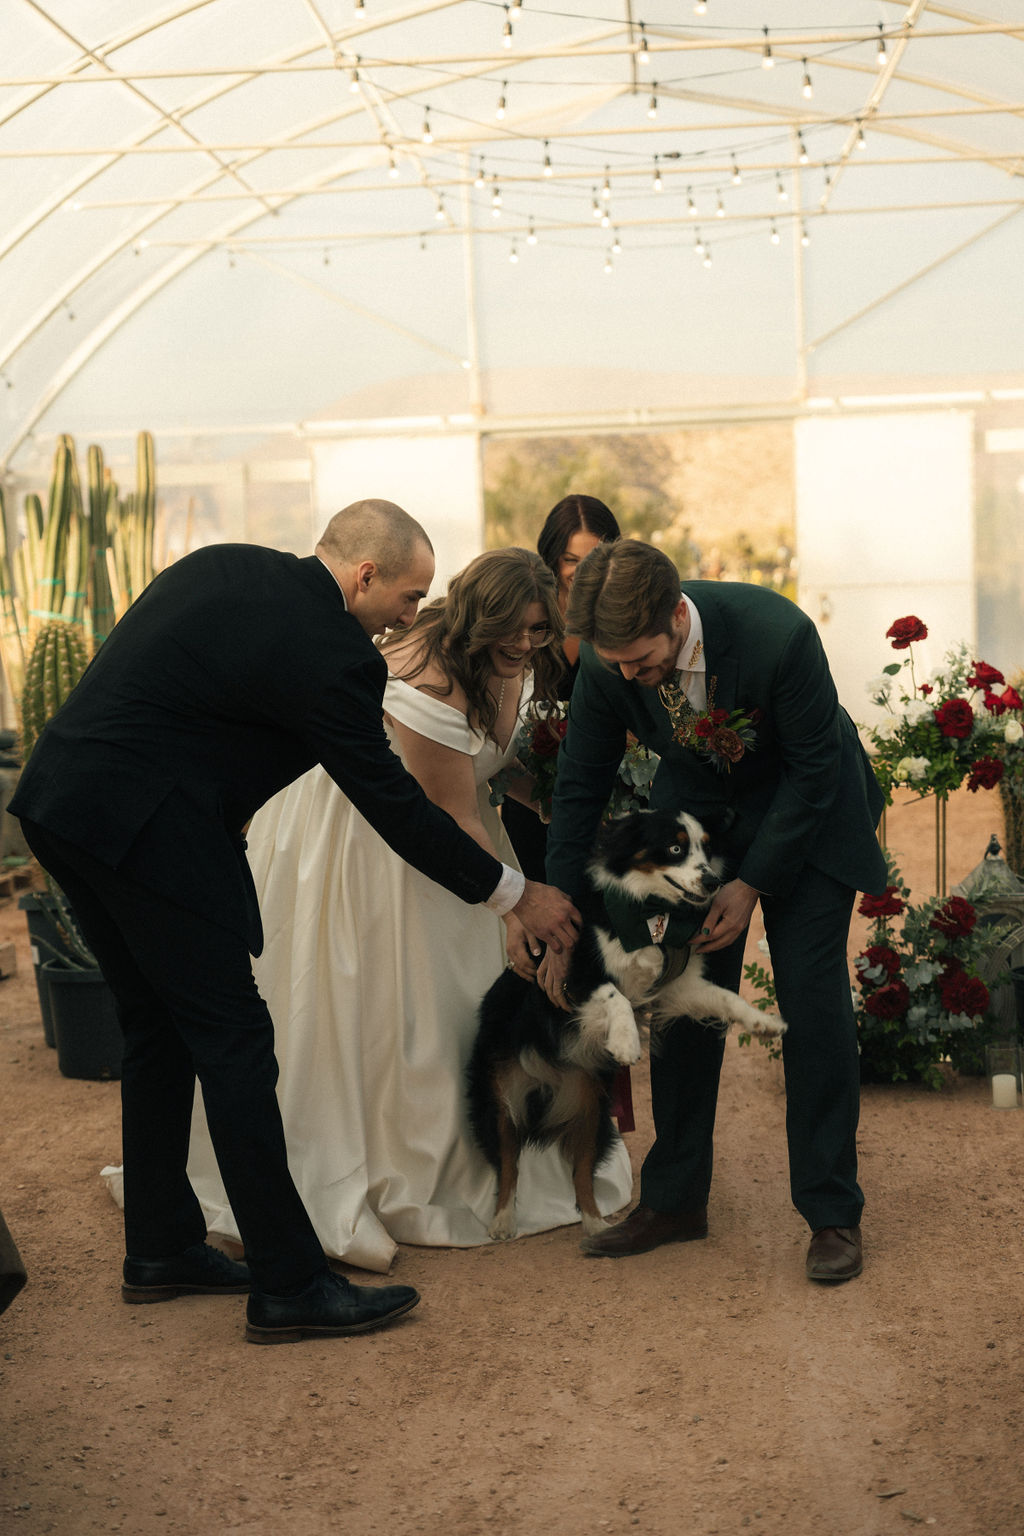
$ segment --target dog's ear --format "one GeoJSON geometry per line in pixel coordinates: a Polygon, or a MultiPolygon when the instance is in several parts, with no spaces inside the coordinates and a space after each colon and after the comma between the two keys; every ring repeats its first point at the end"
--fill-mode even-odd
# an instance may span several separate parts
{"type": "Polygon", "coordinates": [[[635,848],[638,835],[638,828],[643,826],[645,817],[648,813],[641,811],[633,811],[611,819],[601,825],[595,838],[594,852],[608,862],[613,863],[619,854],[629,856],[635,848]]]}
{"type": "Polygon", "coordinates": [[[715,839],[723,837],[733,826],[737,819],[737,814],[732,807],[722,807],[700,813],[700,822],[704,829],[715,839]]]}

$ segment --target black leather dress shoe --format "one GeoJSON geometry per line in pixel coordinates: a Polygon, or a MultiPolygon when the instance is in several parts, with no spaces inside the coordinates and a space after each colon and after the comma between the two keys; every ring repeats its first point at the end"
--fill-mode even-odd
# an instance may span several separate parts
{"type": "Polygon", "coordinates": [[[863,1260],[860,1226],[851,1228],[837,1227],[826,1227],[814,1232],[808,1248],[805,1268],[808,1279],[822,1282],[842,1282],[856,1277],[862,1272],[863,1260]]]}
{"type": "Polygon", "coordinates": [[[706,1207],[675,1213],[658,1212],[640,1203],[622,1222],[602,1233],[586,1236],[581,1241],[582,1252],[587,1256],[623,1257],[643,1253],[670,1242],[702,1239],[708,1235],[706,1207]]]}
{"type": "Polygon", "coordinates": [[[309,1337],[332,1337],[362,1333],[387,1324],[411,1310],[420,1300],[418,1291],[406,1286],[361,1287],[353,1285],[344,1278],[330,1271],[318,1276],[297,1295],[282,1297],[254,1290],[247,1305],[246,1339],[251,1342],[265,1344],[292,1342],[309,1337]]]}
{"type": "Polygon", "coordinates": [[[155,1303],[190,1294],[245,1294],[253,1285],[247,1264],[232,1260],[218,1250],[204,1243],[191,1246],[178,1255],[160,1259],[125,1258],[123,1269],[122,1299],[129,1303],[155,1303]]]}

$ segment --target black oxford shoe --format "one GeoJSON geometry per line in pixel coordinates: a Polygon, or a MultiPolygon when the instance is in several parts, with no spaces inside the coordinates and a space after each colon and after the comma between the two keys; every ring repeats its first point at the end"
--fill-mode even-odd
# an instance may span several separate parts
{"type": "Polygon", "coordinates": [[[808,1279],[821,1282],[842,1282],[859,1276],[863,1268],[863,1260],[860,1226],[851,1228],[839,1227],[826,1227],[814,1232],[808,1248],[805,1268],[808,1279]]]}
{"type": "Polygon", "coordinates": [[[707,1238],[706,1207],[675,1213],[658,1212],[640,1203],[622,1222],[604,1232],[587,1236],[580,1241],[583,1255],[614,1257],[630,1256],[650,1251],[666,1243],[707,1238]]]}
{"type": "Polygon", "coordinates": [[[156,1303],[191,1294],[243,1294],[250,1291],[252,1282],[247,1264],[234,1261],[218,1250],[202,1242],[188,1248],[179,1254],[160,1259],[125,1258],[123,1268],[122,1299],[129,1303],[156,1303]]]}
{"type": "Polygon", "coordinates": [[[282,1297],[259,1291],[253,1291],[247,1306],[246,1339],[250,1342],[264,1344],[292,1342],[311,1337],[332,1337],[363,1333],[390,1323],[416,1306],[421,1298],[415,1289],[405,1286],[364,1287],[353,1285],[343,1277],[328,1271],[318,1276],[297,1295],[282,1297]]]}

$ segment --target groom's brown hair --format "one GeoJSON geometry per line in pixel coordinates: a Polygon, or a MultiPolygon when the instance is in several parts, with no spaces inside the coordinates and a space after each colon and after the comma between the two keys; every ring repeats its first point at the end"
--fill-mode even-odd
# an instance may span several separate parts
{"type": "Polygon", "coordinates": [[[566,621],[567,631],[605,651],[622,650],[644,636],[671,633],[672,617],[681,599],[680,577],[675,566],[661,551],[634,538],[597,545],[578,566],[571,589],[566,621]]]}

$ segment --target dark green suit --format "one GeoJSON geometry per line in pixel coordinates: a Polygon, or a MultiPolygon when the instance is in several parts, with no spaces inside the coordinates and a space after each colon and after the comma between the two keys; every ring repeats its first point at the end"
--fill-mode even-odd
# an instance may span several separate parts
{"type": "MultiPolygon", "coordinates": [[[[755,745],[726,774],[673,740],[669,718],[655,690],[625,679],[584,645],[559,767],[548,846],[547,878],[570,894],[578,893],[589,848],[629,732],[661,756],[651,804],[701,815],[731,810],[734,819],[726,835],[729,872],[762,892],[761,903],[781,1012],[790,1026],[784,1042],[791,1186],[793,1202],[812,1228],[856,1225],[864,1201],[855,1177],[859,1071],[846,948],[855,891],[882,891],[886,882],[885,864],[874,830],[884,802],[852,723],[840,706],[817,630],[804,612],[779,594],[752,585],[697,581],[682,584],[702,618],[707,683],[717,707],[758,713],[755,745]]],[[[713,1126],[723,1042],[716,1030],[680,1020],[650,1064],[656,1140],[644,1164],[641,1201],[659,1211],[683,1211],[705,1204],[711,1180],[713,1126]]],[[[743,944],[707,956],[710,974],[725,985],[739,986],[743,944]]]]}

